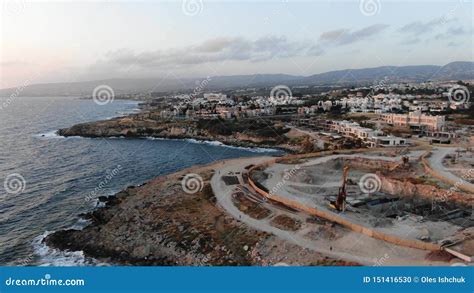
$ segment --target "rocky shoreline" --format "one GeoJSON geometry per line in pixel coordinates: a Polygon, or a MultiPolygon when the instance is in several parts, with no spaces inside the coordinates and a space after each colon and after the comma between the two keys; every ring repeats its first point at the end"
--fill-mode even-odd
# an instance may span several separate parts
{"type": "Polygon", "coordinates": [[[252,130],[244,129],[248,125],[238,125],[243,122],[234,122],[238,126],[232,125],[231,127],[243,129],[234,129],[230,130],[220,125],[221,121],[218,119],[200,121],[188,120],[172,120],[150,119],[148,115],[142,113],[122,117],[112,118],[113,119],[78,124],[68,128],[59,129],[56,134],[66,137],[73,136],[77,136],[93,138],[109,138],[113,137],[136,138],[188,139],[193,139],[199,141],[216,141],[225,145],[238,147],[255,148],[265,148],[278,149],[290,153],[296,153],[301,152],[301,146],[298,144],[291,144],[290,141],[284,134],[289,129],[279,126],[269,126],[265,133],[256,125],[256,129],[252,130]]]}
{"type": "Polygon", "coordinates": [[[218,162],[210,165],[193,167],[171,175],[158,177],[139,187],[129,187],[112,197],[98,199],[106,205],[83,216],[92,223],[82,230],[68,230],[58,231],[47,236],[44,241],[47,245],[57,249],[71,251],[83,251],[85,255],[102,261],[124,265],[197,266],[204,265],[220,266],[225,265],[272,265],[283,261],[303,265],[345,265],[349,263],[328,258],[320,254],[283,241],[270,234],[249,228],[227,214],[217,204],[209,182],[213,174],[213,167],[224,162],[218,162]],[[199,192],[192,194],[184,193],[181,183],[182,177],[190,173],[199,174],[203,179],[203,185],[199,192]],[[292,255],[283,255],[274,247],[291,246],[292,255]]]}
{"type": "MultiPolygon", "coordinates": [[[[245,245],[252,245],[254,241],[266,236],[261,233],[251,234],[245,229],[238,227],[213,207],[213,194],[207,185],[197,194],[187,194],[181,189],[180,179],[186,172],[180,172],[175,174],[157,178],[139,187],[129,187],[110,198],[101,200],[106,202],[104,206],[83,216],[92,222],[82,230],[64,230],[53,233],[45,239],[47,245],[63,250],[77,251],[81,250],[88,256],[126,265],[222,265],[251,264],[250,259],[245,255],[243,247],[234,247],[239,242],[231,243],[233,239],[226,239],[225,235],[220,235],[218,230],[213,230],[217,226],[228,226],[229,231],[245,239],[245,245]]],[[[211,175],[209,171],[198,168],[196,172],[208,177],[211,175]]]]}

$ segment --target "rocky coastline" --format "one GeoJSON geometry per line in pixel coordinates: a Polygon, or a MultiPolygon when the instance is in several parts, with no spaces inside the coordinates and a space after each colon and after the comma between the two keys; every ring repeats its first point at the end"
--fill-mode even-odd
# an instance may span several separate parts
{"type": "Polygon", "coordinates": [[[227,214],[218,206],[209,181],[213,174],[215,165],[227,162],[219,162],[204,166],[196,166],[170,175],[158,177],[143,185],[136,187],[129,187],[112,197],[97,199],[106,205],[82,216],[92,223],[81,230],[66,230],[58,231],[47,236],[44,241],[49,246],[57,249],[69,251],[83,251],[85,255],[109,263],[124,265],[197,266],[273,265],[284,261],[289,264],[310,265],[355,265],[342,261],[331,259],[313,251],[285,242],[270,234],[249,228],[227,214]],[[182,178],[189,173],[199,174],[203,179],[203,184],[199,192],[191,194],[184,192],[181,183],[182,178]],[[291,246],[291,254],[282,254],[274,247],[291,246]]]}
{"type": "Polygon", "coordinates": [[[113,137],[136,138],[186,139],[193,139],[199,141],[215,141],[230,146],[252,148],[265,148],[278,149],[290,153],[298,153],[302,151],[300,144],[291,144],[290,139],[284,135],[289,130],[279,125],[267,126],[265,121],[264,126],[268,128],[264,133],[261,128],[262,125],[256,125],[254,130],[248,128],[248,124],[253,122],[233,122],[233,125],[227,126],[221,126],[222,120],[216,119],[199,121],[193,120],[177,120],[155,119],[150,118],[150,114],[142,113],[121,117],[106,120],[83,123],[57,130],[57,134],[65,137],[76,136],[94,138],[109,138],[113,137]]]}

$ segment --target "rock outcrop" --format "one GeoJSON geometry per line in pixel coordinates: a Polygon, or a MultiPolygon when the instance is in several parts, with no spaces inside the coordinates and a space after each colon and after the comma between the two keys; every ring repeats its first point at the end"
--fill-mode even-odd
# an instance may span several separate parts
{"type": "Polygon", "coordinates": [[[218,141],[226,145],[245,147],[262,147],[283,149],[290,152],[299,151],[298,146],[292,147],[285,143],[282,143],[282,136],[268,137],[261,137],[255,134],[237,132],[226,135],[216,135],[205,129],[199,129],[194,121],[162,121],[143,119],[138,116],[131,116],[123,118],[116,118],[108,120],[78,124],[68,128],[60,129],[57,133],[62,136],[78,136],[95,138],[100,137],[117,137],[140,138],[152,137],[157,138],[180,139],[189,139],[213,141],[218,141]]]}
{"type": "Polygon", "coordinates": [[[442,189],[432,185],[426,184],[417,184],[413,183],[409,180],[400,180],[387,177],[379,174],[382,183],[381,187],[381,191],[392,195],[409,196],[418,196],[440,202],[445,202],[450,201],[469,206],[474,206],[474,195],[453,189],[442,189]]]}

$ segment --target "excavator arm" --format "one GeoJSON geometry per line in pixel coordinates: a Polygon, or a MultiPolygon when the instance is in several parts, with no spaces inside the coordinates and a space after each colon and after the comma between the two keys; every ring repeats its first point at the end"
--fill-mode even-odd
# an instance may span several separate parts
{"type": "Polygon", "coordinates": [[[343,174],[341,187],[339,189],[338,195],[335,202],[331,202],[331,207],[332,207],[339,211],[344,211],[345,209],[345,203],[347,194],[346,192],[346,188],[349,170],[349,166],[345,166],[343,170],[343,174]]]}

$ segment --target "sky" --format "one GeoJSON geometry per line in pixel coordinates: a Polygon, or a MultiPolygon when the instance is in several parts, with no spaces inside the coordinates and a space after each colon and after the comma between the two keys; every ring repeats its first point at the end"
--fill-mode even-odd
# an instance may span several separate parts
{"type": "Polygon", "coordinates": [[[388,65],[443,65],[453,61],[474,61],[473,4],[471,0],[431,1],[388,1],[384,0],[324,1],[218,1],[196,0],[170,1],[48,1],[2,0],[0,9],[0,88],[20,86],[28,83],[84,81],[113,78],[172,78],[263,73],[280,73],[305,76],[340,69],[374,67],[388,65]]]}

